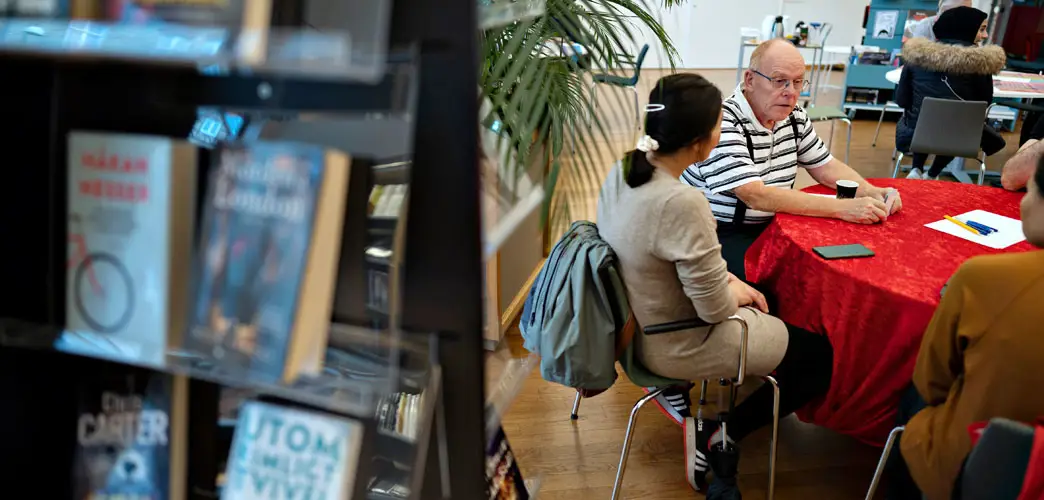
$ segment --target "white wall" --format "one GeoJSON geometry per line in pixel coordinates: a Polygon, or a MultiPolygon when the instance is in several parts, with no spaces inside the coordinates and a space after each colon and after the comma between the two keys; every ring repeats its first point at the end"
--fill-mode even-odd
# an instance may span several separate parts
{"type": "MultiPolygon", "coordinates": [[[[677,67],[688,69],[736,68],[739,51],[740,27],[759,28],[764,17],[778,12],[779,0],[687,0],[683,5],[665,10],[660,0],[646,0],[649,6],[654,9],[684,59],[677,67]]],[[[863,36],[862,19],[868,0],[786,0],[784,11],[792,25],[798,21],[813,22],[830,22],[834,30],[827,41],[828,45],[857,45],[863,36]]],[[[668,68],[669,64],[656,39],[646,32],[636,46],[649,42],[650,52],[644,67],[668,68]]]]}

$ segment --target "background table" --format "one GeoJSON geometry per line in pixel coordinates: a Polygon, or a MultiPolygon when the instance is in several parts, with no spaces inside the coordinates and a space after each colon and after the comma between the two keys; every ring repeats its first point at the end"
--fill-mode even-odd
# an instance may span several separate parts
{"type": "MultiPolygon", "coordinates": [[[[1036,74],[1007,71],[1003,71],[998,75],[994,75],[994,99],[1033,99],[1044,98],[1044,92],[1022,91],[1013,91],[1003,90],[996,87],[998,81],[1002,81],[1006,78],[1025,79],[1034,82],[1044,82],[1044,76],[1036,74]]],[[[886,73],[886,78],[890,83],[898,84],[901,78],[902,66],[886,73]]]]}
{"type": "MultiPolygon", "coordinates": [[[[746,255],[747,278],[775,293],[780,308],[774,313],[788,323],[829,336],[835,349],[834,371],[831,388],[824,401],[810,405],[799,414],[803,420],[824,426],[872,444],[881,445],[894,424],[898,397],[910,382],[921,339],[939,301],[941,288],[962,262],[975,255],[1032,250],[1026,241],[999,251],[926,228],[924,224],[979,208],[1018,219],[1021,194],[988,187],[937,181],[881,179],[871,181],[876,185],[897,187],[902,195],[904,210],[878,225],[859,225],[831,219],[779,215],[746,255]],[[826,261],[813,254],[812,246],[863,243],[877,254],[873,258],[826,261]]],[[[817,186],[807,190],[826,194],[827,189],[817,186]]]]}

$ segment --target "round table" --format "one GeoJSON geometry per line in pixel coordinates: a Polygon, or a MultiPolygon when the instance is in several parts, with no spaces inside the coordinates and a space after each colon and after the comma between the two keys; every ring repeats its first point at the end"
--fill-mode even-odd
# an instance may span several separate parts
{"type": "MultiPolygon", "coordinates": [[[[1032,250],[1025,241],[1002,250],[995,250],[924,227],[928,223],[980,208],[1019,220],[1019,204],[1022,195],[995,188],[947,182],[880,179],[871,181],[874,185],[896,187],[902,195],[904,209],[879,225],[858,225],[837,220],[780,214],[746,254],[746,277],[776,295],[780,309],[773,313],[794,326],[829,335],[835,351],[834,370],[830,391],[823,401],[808,406],[798,414],[803,420],[821,425],[871,444],[881,445],[894,423],[900,393],[909,386],[921,339],[939,301],[942,287],[962,263],[975,255],[1032,250]],[[860,243],[876,252],[873,258],[826,261],[813,253],[812,247],[860,243]]],[[[806,190],[815,193],[829,193],[827,189],[817,186],[806,190]]]]}

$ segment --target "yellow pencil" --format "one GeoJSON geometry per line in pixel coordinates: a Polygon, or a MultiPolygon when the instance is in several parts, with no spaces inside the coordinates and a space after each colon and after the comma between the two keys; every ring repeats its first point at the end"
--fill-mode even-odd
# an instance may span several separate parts
{"type": "Polygon", "coordinates": [[[977,235],[981,235],[981,233],[970,226],[959,220],[947,215],[943,215],[945,219],[977,235]]]}

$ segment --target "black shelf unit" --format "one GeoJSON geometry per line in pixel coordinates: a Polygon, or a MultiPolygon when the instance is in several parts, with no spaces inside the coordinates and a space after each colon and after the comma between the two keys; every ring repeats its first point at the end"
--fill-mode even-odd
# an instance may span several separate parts
{"type": "MultiPolygon", "coordinates": [[[[482,337],[483,269],[479,199],[476,4],[474,0],[394,0],[390,32],[391,66],[404,59],[413,63],[418,80],[412,146],[413,153],[403,269],[402,322],[405,331],[437,333],[435,357],[443,368],[441,389],[430,434],[425,436],[427,455],[421,491],[414,491],[414,498],[484,498],[484,363],[482,337]]],[[[3,53],[0,64],[8,78],[0,79],[0,92],[9,117],[0,128],[7,152],[6,194],[0,198],[0,241],[5,241],[0,271],[7,285],[0,294],[0,317],[45,325],[64,325],[65,212],[66,154],[64,131],[80,128],[187,138],[200,107],[277,112],[385,112],[405,105],[394,73],[375,84],[262,75],[203,76],[194,67],[46,54],[3,53]]],[[[280,25],[295,25],[293,1],[280,1],[280,25]]],[[[47,378],[55,386],[76,373],[65,366],[47,378]]]]}

